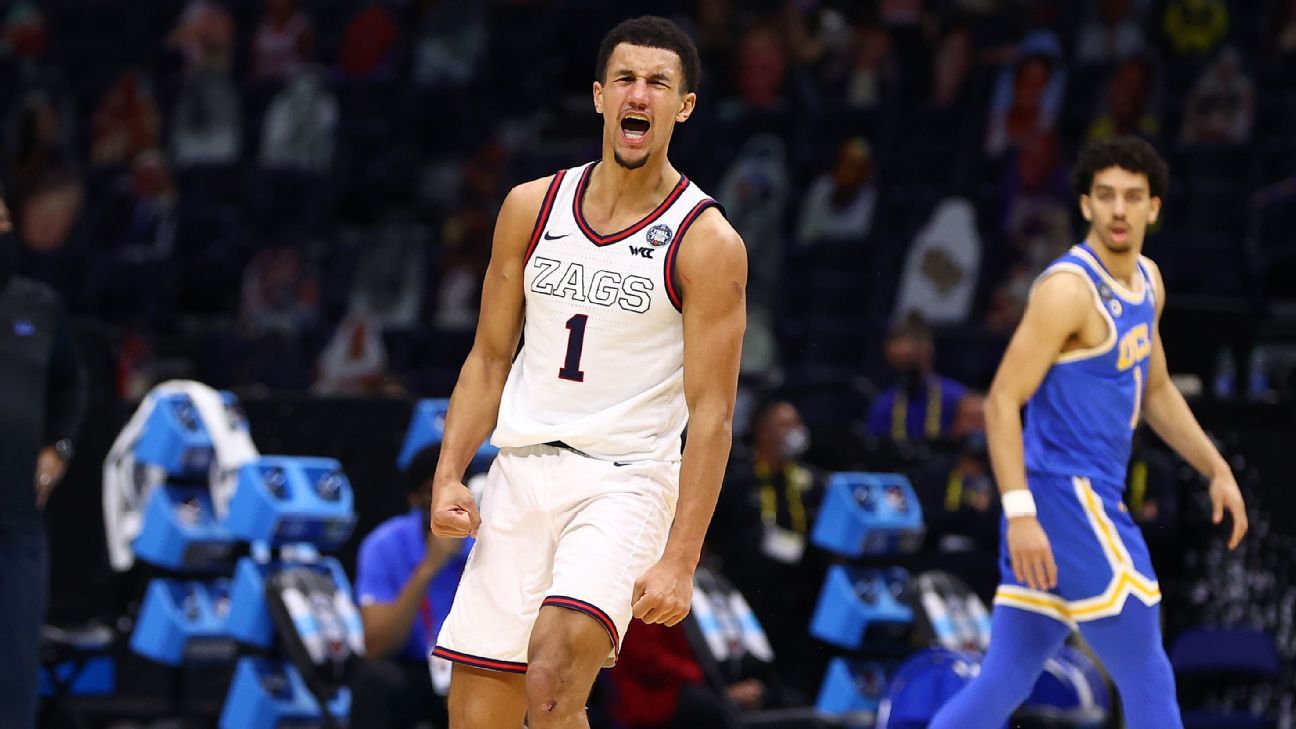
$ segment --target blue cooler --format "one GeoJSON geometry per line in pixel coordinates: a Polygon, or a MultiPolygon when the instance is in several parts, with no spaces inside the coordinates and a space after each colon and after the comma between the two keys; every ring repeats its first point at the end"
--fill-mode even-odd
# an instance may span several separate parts
{"type": "Polygon", "coordinates": [[[828,478],[823,502],[811,536],[815,544],[834,553],[851,558],[873,555],[909,554],[918,550],[923,540],[924,526],[921,506],[907,478],[899,474],[837,473],[828,478]]]}
{"type": "MultiPolygon", "coordinates": [[[[220,729],[294,729],[321,726],[321,713],[318,700],[310,693],[301,675],[290,663],[256,658],[244,658],[239,661],[219,722],[220,729]]],[[[344,687],[328,705],[329,713],[335,717],[347,717],[350,712],[350,691],[344,687]]]]}
{"type": "MultiPolygon", "coordinates": [[[[175,393],[159,397],[133,449],[134,455],[139,462],[160,467],[172,476],[195,477],[206,478],[214,457],[212,441],[205,424],[189,395],[175,393]]],[[[227,408],[236,407],[236,400],[231,393],[221,392],[227,408]]],[[[240,417],[236,422],[245,423],[240,417]]]]}
{"type": "Polygon", "coordinates": [[[859,724],[871,725],[878,709],[881,697],[886,688],[886,677],[882,667],[878,662],[853,660],[837,657],[830,662],[815,704],[816,711],[838,717],[848,725],[859,724]]]}
{"type": "Polygon", "coordinates": [[[979,673],[981,656],[974,652],[953,651],[946,649],[930,649],[911,656],[894,674],[879,706],[876,729],[925,729],[938,710],[979,673]]]}
{"type": "MultiPolygon", "coordinates": [[[[397,463],[400,470],[405,470],[418,452],[429,445],[440,443],[443,439],[445,419],[449,408],[449,399],[423,399],[416,404],[397,463]]],[[[469,467],[469,473],[485,471],[499,451],[488,442],[484,442],[478,449],[473,458],[469,467]]]]}
{"type": "Polygon", "coordinates": [[[151,564],[173,570],[210,569],[226,562],[237,547],[239,541],[215,517],[209,491],[206,487],[166,485],[151,490],[147,503],[141,531],[131,544],[137,557],[151,564]]]}
{"type": "Polygon", "coordinates": [[[150,582],[131,640],[131,647],[134,652],[170,666],[198,663],[219,663],[233,660],[237,653],[237,643],[225,633],[229,608],[229,580],[219,579],[209,583],[156,579],[150,582]]]}
{"type": "Polygon", "coordinates": [[[892,585],[904,570],[892,570],[892,579],[882,572],[835,565],[828,571],[810,627],[811,634],[818,639],[851,650],[859,649],[868,629],[873,626],[902,627],[911,625],[913,621],[913,609],[898,601],[892,585]]]}
{"type": "Polygon", "coordinates": [[[237,487],[229,507],[227,526],[231,533],[242,539],[272,544],[309,543],[324,549],[338,549],[348,540],[355,523],[352,488],[338,461],[332,458],[264,456],[243,466],[239,473],[237,487]]]}
{"type": "Polygon", "coordinates": [[[1070,727],[1089,729],[1099,729],[1106,726],[1111,703],[1107,685],[1093,662],[1083,653],[1064,644],[1046,664],[1030,695],[1015,716],[1020,717],[1033,716],[1064,723],[1070,727]]]}

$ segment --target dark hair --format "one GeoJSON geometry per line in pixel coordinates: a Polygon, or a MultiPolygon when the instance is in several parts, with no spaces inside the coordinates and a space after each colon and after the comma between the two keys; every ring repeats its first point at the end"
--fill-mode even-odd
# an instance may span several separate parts
{"type": "Polygon", "coordinates": [[[681,27],[672,21],[661,17],[646,15],[623,21],[609,31],[600,44],[596,63],[595,78],[602,82],[606,79],[607,65],[614,50],[621,43],[637,46],[670,50],[678,56],[684,75],[684,94],[696,91],[701,73],[699,55],[693,40],[681,27]]]}
{"type": "Polygon", "coordinates": [[[1167,193],[1169,173],[1167,165],[1150,143],[1140,138],[1131,136],[1119,136],[1087,143],[1081,151],[1072,172],[1072,182],[1078,195],[1089,194],[1095,174],[1108,168],[1115,167],[1146,176],[1149,184],[1149,192],[1152,197],[1163,197],[1167,193]]]}
{"type": "Polygon", "coordinates": [[[408,492],[412,494],[420,491],[427,482],[433,478],[439,458],[441,444],[437,442],[425,446],[416,453],[404,470],[405,484],[408,492]]]}

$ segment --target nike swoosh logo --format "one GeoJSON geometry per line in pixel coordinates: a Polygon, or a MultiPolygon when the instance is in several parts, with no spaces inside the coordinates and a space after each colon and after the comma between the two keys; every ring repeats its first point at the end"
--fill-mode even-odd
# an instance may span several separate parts
{"type": "Polygon", "coordinates": [[[633,462],[627,462],[613,461],[613,465],[617,467],[623,467],[633,465],[633,462]]]}
{"type": "Polygon", "coordinates": [[[543,236],[544,240],[556,240],[566,237],[570,234],[555,235],[550,235],[549,232],[545,232],[543,236]]]}

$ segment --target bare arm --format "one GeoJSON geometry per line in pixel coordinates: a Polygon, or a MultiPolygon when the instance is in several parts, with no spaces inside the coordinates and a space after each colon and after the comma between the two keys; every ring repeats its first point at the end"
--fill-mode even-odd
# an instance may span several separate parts
{"type": "Polygon", "coordinates": [[[1211,482],[1211,496],[1213,507],[1213,522],[1218,523],[1222,520],[1223,510],[1227,509],[1233,514],[1233,528],[1229,544],[1230,548],[1236,547],[1247,530],[1248,525],[1243,502],[1230,468],[1203,430],[1180,392],[1170,379],[1167,362],[1159,330],[1159,321],[1165,305],[1165,289],[1159,270],[1153,266],[1157,295],[1157,320],[1155,326],[1143,402],[1144,418],[1151,428],[1182,457],[1211,482]]]}
{"type": "Polygon", "coordinates": [[[461,480],[474,454],[496,425],[501,397],[520,335],[524,311],[523,280],[525,252],[529,237],[551,178],[543,178],[513,188],[503,203],[495,228],[491,258],[484,280],[479,319],[474,344],[464,364],[451,397],[434,484],[432,525],[434,534],[464,537],[475,530],[475,509],[467,509],[461,480]],[[466,509],[472,514],[459,514],[466,509]]]}
{"type": "Polygon", "coordinates": [[[1070,338],[1080,332],[1088,312],[1094,308],[1093,296],[1086,283],[1078,275],[1063,271],[1055,273],[1042,280],[1031,294],[1021,323],[1014,334],[998,369],[987,397],[986,414],[989,447],[995,478],[1001,493],[1026,488],[1021,409],[1034,393],[1070,338]]]}
{"type": "Polygon", "coordinates": [[[683,293],[684,385],[689,414],[688,440],[683,456],[675,520],[662,559],[637,580],[633,596],[633,614],[648,623],[676,624],[686,616],[691,604],[692,580],[700,555],[704,537],[715,509],[731,445],[732,421],[745,322],[747,259],[744,244],[718,211],[708,210],[697,219],[679,255],[678,272],[683,293]]]}
{"type": "Polygon", "coordinates": [[[366,652],[370,657],[382,658],[391,656],[401,649],[409,637],[415,618],[427,595],[428,586],[445,564],[458,553],[464,543],[456,539],[429,537],[425,556],[405,583],[395,601],[387,603],[375,603],[361,606],[360,611],[364,632],[366,652]]]}
{"type": "MultiPolygon", "coordinates": [[[[1027,495],[1021,411],[1071,338],[1082,332],[1087,314],[1094,309],[1093,295],[1087,282],[1074,273],[1064,271],[1051,274],[1042,280],[1031,293],[1024,316],[1009,345],[987,396],[986,415],[990,455],[997,485],[1003,494],[1027,495]]],[[[1015,577],[1035,590],[1049,590],[1057,585],[1057,569],[1048,538],[1036,517],[1027,515],[1009,516],[1006,538],[1015,577]]]]}
{"type": "Polygon", "coordinates": [[[697,220],[691,233],[694,242],[680,251],[678,271],[684,295],[683,314],[684,344],[684,385],[689,415],[688,438],[681,465],[680,491],[675,522],[667,545],[666,556],[692,568],[697,564],[705,534],[715,508],[731,446],[733,409],[735,404],[742,341],[746,326],[745,289],[748,274],[745,244],[717,210],[708,210],[697,220]]]}

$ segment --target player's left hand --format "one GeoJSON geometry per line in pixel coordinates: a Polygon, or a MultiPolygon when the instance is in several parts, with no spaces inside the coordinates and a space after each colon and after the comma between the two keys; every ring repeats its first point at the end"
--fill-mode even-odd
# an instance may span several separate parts
{"type": "Polygon", "coordinates": [[[38,509],[43,510],[49,497],[64,475],[66,468],[66,463],[53,447],[47,447],[39,452],[35,477],[35,484],[36,502],[38,509]]]}
{"type": "Polygon", "coordinates": [[[1248,529],[1248,520],[1244,501],[1232,472],[1227,468],[1223,468],[1212,480],[1209,487],[1209,494],[1212,505],[1212,523],[1221,524],[1225,510],[1231,514],[1233,525],[1232,532],[1227,546],[1231,550],[1237,547],[1248,529]]]}
{"type": "Polygon", "coordinates": [[[688,569],[677,563],[663,558],[636,580],[632,596],[632,611],[634,616],[648,624],[663,623],[670,627],[676,625],[686,617],[690,611],[693,591],[693,569],[688,569]]]}

